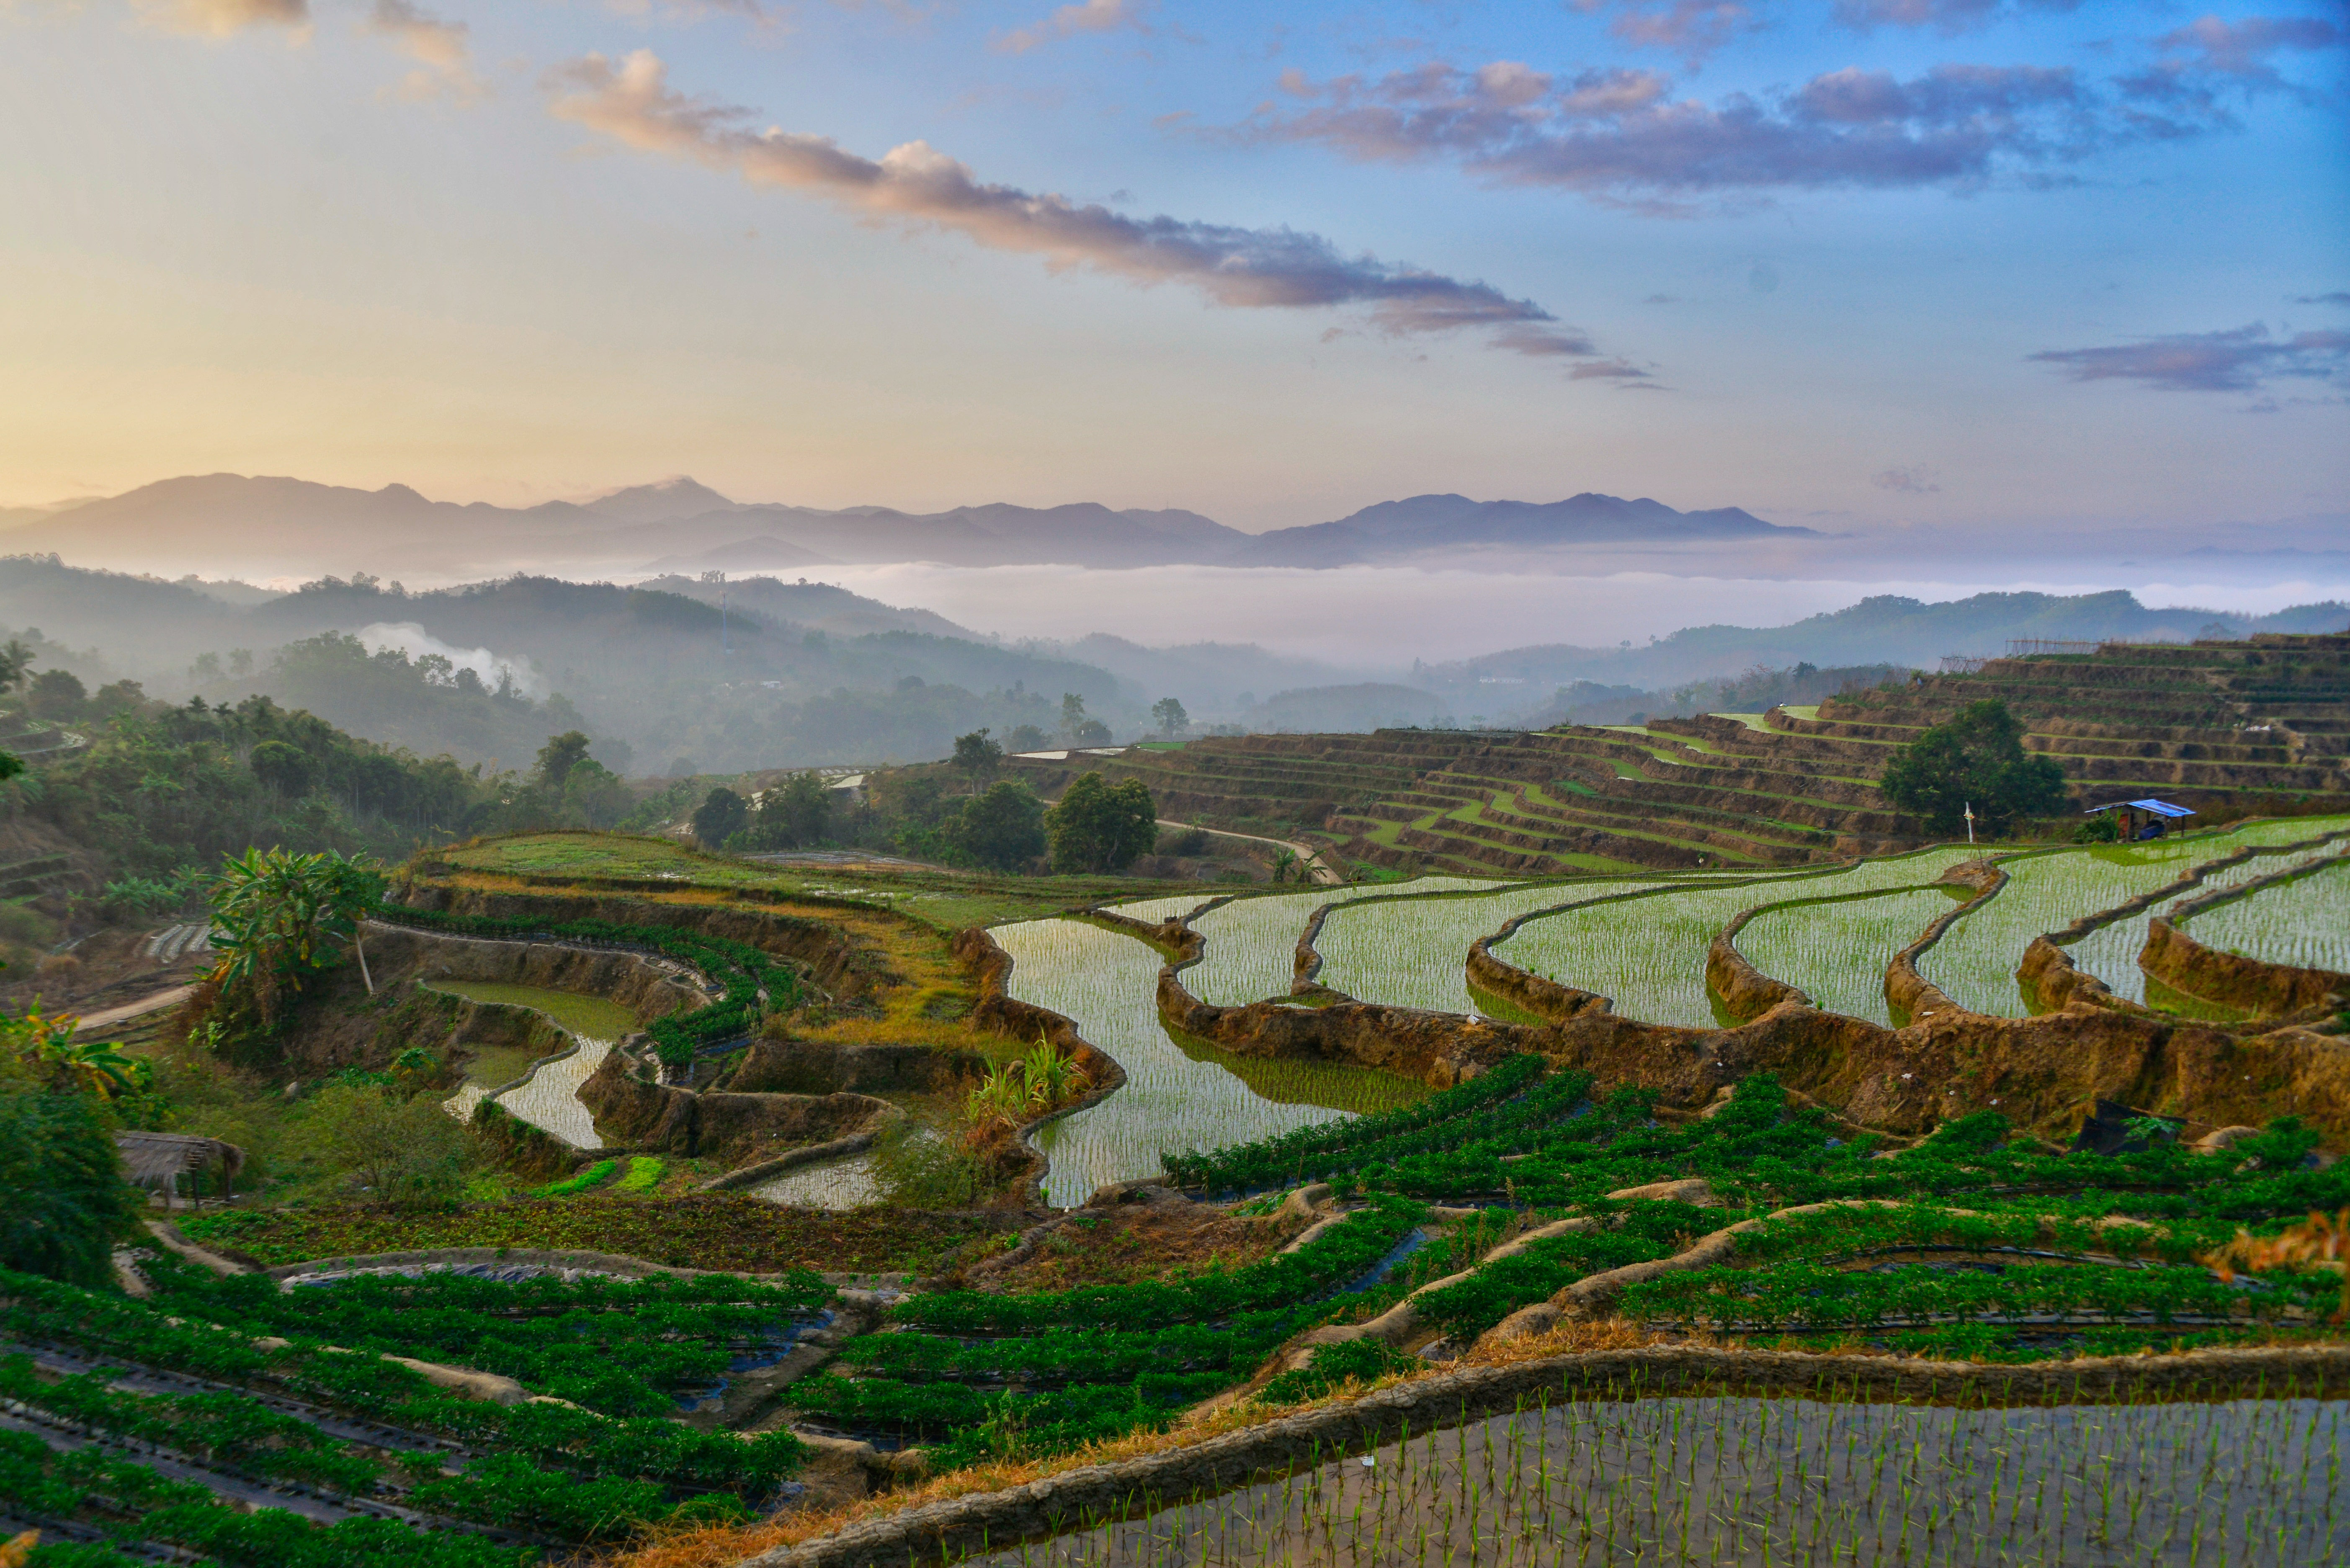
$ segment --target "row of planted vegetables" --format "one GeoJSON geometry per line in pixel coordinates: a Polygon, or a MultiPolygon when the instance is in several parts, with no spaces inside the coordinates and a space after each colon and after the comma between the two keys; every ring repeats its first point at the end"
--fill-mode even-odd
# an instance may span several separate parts
{"type": "MultiPolygon", "coordinates": [[[[1998,1360],[2291,1339],[2338,1332],[2345,1285],[2340,1272],[2305,1265],[2293,1239],[2263,1241],[2350,1203],[2350,1168],[2317,1164],[2314,1135],[2287,1120],[2217,1155],[2178,1147],[2164,1125],[2148,1126],[2120,1153],[2067,1152],[2020,1137],[1994,1112],[1955,1120],[1909,1147],[1889,1147],[1790,1101],[1768,1075],[1748,1079],[1709,1116],[1660,1122],[1651,1095],[1629,1088],[1595,1098],[1590,1077],[1523,1056],[1415,1106],[1208,1154],[1169,1157],[1170,1179],[1207,1199],[1243,1199],[1326,1180],[1356,1211],[1296,1251],[1251,1266],[1176,1281],[1035,1294],[947,1293],[914,1298],[882,1333],[850,1343],[834,1371],[793,1389],[795,1406],[853,1431],[925,1444],[939,1462],[1061,1448],[1170,1423],[1183,1408],[1248,1380],[1273,1350],[1306,1328],[1370,1320],[1414,1292],[1415,1314],[1457,1354],[1513,1313],[1607,1270],[1673,1257],[1711,1233],[1742,1225],[1734,1251],[1712,1267],[1660,1274],[1614,1295],[1606,1310],[1659,1334],[1701,1331],[1782,1343],[1998,1360]],[[1579,1215],[1593,1226],[1538,1240],[1481,1267],[1492,1244],[1552,1220],[1579,1215]],[[1706,1186],[1679,1199],[1610,1198],[1609,1193],[1696,1178],[1706,1186]]],[[[1253,1396],[1275,1400],[1312,1397],[1339,1381],[1428,1365],[1382,1342],[1331,1345],[1253,1396]]]]}
{"type": "Polygon", "coordinates": [[[659,1521],[750,1517],[775,1500],[806,1452],[793,1434],[704,1431],[672,1419],[679,1396],[723,1378],[738,1355],[770,1353],[819,1314],[832,1290],[812,1273],[764,1282],[730,1277],[501,1281],[447,1272],[352,1277],[330,1286],[284,1291],[266,1274],[224,1278],[167,1256],[140,1256],[153,1293],[143,1301],[0,1272],[0,1392],[31,1429],[0,1431],[0,1510],[46,1531],[35,1563],[100,1568],[171,1546],[228,1564],[467,1564],[538,1560],[545,1547],[616,1539],[659,1521]],[[536,1397],[510,1406],[457,1397],[391,1356],[411,1357],[513,1376],[536,1397]],[[271,1509],[247,1514],[223,1502],[221,1479],[302,1492],[313,1517],[271,1509]]]}

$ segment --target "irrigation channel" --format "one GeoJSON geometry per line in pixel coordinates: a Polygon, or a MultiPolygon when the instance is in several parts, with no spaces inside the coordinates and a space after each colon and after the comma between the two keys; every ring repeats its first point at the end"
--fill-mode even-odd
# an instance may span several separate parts
{"type": "Polygon", "coordinates": [[[1147,942],[1082,921],[1049,918],[994,928],[992,934],[1014,961],[1007,989],[1014,998],[1060,1012],[1125,1070],[1128,1081],[1117,1094],[1038,1129],[1035,1141],[1049,1160],[1044,1187],[1048,1202],[1066,1207],[1080,1204],[1105,1183],[1158,1175],[1161,1151],[1191,1151],[1247,1142],[1419,1097],[1422,1088],[1386,1074],[1319,1063],[1242,1061],[1197,1044],[1186,1049],[1160,1023],[1154,997],[1162,956],[1147,942]]]}
{"type": "Polygon", "coordinates": [[[1907,1564],[2282,1568],[2350,1561],[2350,1504],[2342,1458],[2350,1442],[2350,1402],[2298,1400],[2002,1409],[1734,1398],[1671,1398],[1558,1403],[1331,1459],[1281,1479],[1098,1528],[962,1560],[993,1567],[1181,1568],[1288,1564],[1508,1568],[1515,1564],[1907,1564]]]}

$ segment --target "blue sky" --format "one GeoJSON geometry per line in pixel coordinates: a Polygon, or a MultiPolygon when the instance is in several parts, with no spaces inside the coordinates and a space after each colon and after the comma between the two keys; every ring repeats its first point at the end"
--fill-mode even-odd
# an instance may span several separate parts
{"type": "Polygon", "coordinates": [[[0,6],[0,504],[36,504],[189,472],[273,472],[512,504],[686,472],[741,499],[929,507],[992,500],[1187,506],[1244,528],[1316,521],[1428,490],[1546,499],[1587,489],[1867,527],[2202,525],[2350,511],[2350,190],[2343,5],[2073,5],[1991,0],[1388,5],[764,4],[649,0],[18,0],[0,6]]]}

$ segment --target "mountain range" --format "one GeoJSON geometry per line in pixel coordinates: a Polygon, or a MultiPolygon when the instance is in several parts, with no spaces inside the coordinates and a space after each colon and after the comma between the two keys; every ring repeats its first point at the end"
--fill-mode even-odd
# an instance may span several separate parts
{"type": "Polygon", "coordinates": [[[1480,502],[1451,493],[1381,503],[1335,521],[1250,535],[1188,510],[1116,509],[1088,502],[1040,509],[998,503],[920,514],[876,505],[833,510],[736,502],[685,476],[617,491],[585,502],[549,502],[524,508],[432,501],[402,483],[369,491],[286,478],[218,474],[169,479],[111,497],[0,515],[0,550],[57,554],[78,564],[160,572],[282,576],[340,570],[466,576],[520,566],[626,575],[775,572],[836,565],[926,562],[971,566],[1046,564],[1112,569],[1181,564],[1326,567],[1494,548],[1536,552],[1597,545],[1674,545],[1711,540],[1818,537],[1811,530],[1773,525],[1735,507],[1682,513],[1656,502],[1586,493],[1553,503],[1480,502]]]}

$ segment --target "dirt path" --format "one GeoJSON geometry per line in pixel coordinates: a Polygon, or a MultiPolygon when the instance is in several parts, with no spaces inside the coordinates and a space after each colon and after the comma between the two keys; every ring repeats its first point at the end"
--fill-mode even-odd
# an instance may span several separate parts
{"type": "Polygon", "coordinates": [[[1216,836],[1270,845],[1289,849],[1297,855],[1307,866],[1309,876],[1317,884],[1334,886],[1344,884],[1346,878],[1323,860],[1319,852],[1305,843],[1238,833],[1165,819],[1157,819],[1157,825],[1162,827],[1190,830],[1194,828],[1216,836]]]}
{"type": "Polygon", "coordinates": [[[79,1028],[84,1031],[108,1026],[179,1004],[193,993],[194,985],[184,984],[161,992],[153,993],[130,1002],[79,1016],[79,1028]]]}

